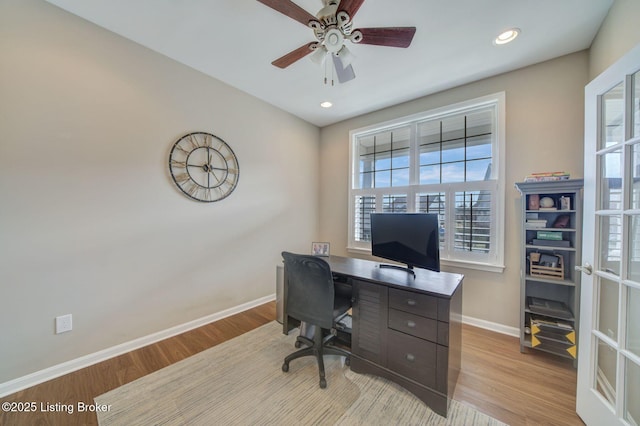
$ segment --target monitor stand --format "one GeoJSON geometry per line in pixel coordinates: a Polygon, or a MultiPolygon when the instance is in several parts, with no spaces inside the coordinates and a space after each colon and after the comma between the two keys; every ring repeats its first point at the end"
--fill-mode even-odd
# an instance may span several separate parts
{"type": "Polygon", "coordinates": [[[379,264],[380,269],[381,268],[389,268],[403,270],[413,275],[413,276],[415,280],[416,276],[415,272],[411,266],[404,267],[402,266],[390,264],[379,264]]]}

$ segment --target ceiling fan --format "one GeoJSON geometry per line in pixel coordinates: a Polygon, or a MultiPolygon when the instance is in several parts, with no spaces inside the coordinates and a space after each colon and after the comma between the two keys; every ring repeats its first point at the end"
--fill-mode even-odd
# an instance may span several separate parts
{"type": "Polygon", "coordinates": [[[365,0],[323,0],[325,5],[315,17],[290,0],[257,0],[261,3],[311,28],[317,41],[306,44],[273,61],[272,65],[283,69],[306,56],[312,54],[311,59],[317,63],[322,63],[330,56],[336,71],[339,83],[343,83],[351,80],[356,77],[351,64],[352,55],[345,44],[346,39],[354,43],[405,48],[411,44],[416,28],[412,27],[393,27],[363,28],[353,29],[353,18],[365,0]]]}

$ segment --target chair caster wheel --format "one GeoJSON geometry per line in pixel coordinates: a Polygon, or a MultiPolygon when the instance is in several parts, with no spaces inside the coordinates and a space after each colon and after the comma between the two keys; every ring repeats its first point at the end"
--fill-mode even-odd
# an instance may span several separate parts
{"type": "Polygon", "coordinates": [[[287,363],[283,363],[282,367],[282,371],[284,372],[288,372],[289,370],[289,364],[287,363]]]}
{"type": "Polygon", "coordinates": [[[296,349],[297,348],[301,348],[302,344],[300,341],[296,341],[294,345],[296,349]]]}
{"type": "Polygon", "coordinates": [[[327,387],[327,383],[325,378],[321,378],[319,384],[320,388],[325,389],[327,387]]]}

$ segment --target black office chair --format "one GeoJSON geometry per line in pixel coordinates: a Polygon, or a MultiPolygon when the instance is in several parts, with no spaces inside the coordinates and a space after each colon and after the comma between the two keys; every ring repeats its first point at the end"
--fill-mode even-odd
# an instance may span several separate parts
{"type": "Polygon", "coordinates": [[[351,298],[345,295],[335,295],[333,278],[328,263],[319,257],[282,252],[284,261],[287,284],[286,305],[285,310],[288,315],[310,326],[314,326],[313,340],[306,339],[301,336],[298,340],[306,341],[310,346],[299,350],[286,357],[282,366],[283,372],[288,372],[290,361],[305,356],[313,355],[317,359],[320,380],[319,384],[321,388],[326,388],[323,354],[341,355],[347,357],[346,363],[349,363],[349,352],[329,344],[335,336],[334,322],[343,316],[351,308],[351,298]]]}

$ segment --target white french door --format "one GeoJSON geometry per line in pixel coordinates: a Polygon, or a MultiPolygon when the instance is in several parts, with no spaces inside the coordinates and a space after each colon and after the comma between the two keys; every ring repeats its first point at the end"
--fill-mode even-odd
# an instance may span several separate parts
{"type": "Polygon", "coordinates": [[[588,85],[585,90],[585,164],[583,257],[579,336],[577,400],[577,413],[588,426],[613,425],[640,425],[640,44],[588,85]]]}

